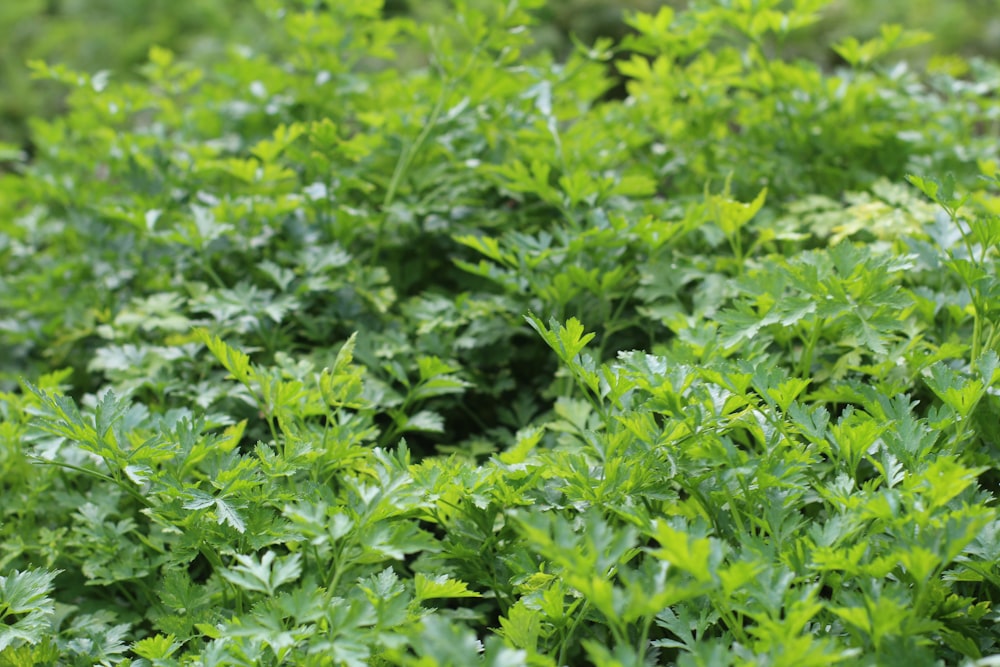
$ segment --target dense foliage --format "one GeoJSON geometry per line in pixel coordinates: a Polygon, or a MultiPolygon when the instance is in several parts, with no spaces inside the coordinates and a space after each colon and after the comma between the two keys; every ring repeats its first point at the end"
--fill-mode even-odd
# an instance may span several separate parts
{"type": "MultiPolygon", "coordinates": [[[[61,88],[33,83],[24,65],[28,59],[70,64],[83,71],[111,70],[118,77],[132,77],[153,43],[170,49],[186,58],[209,66],[227,44],[252,44],[256,50],[266,50],[266,19],[257,9],[260,0],[142,0],[10,0],[0,5],[0,82],[0,141],[18,147],[28,142],[31,117],[48,117],[62,109],[61,88]]],[[[1000,0],[909,0],[905,2],[872,2],[868,0],[835,0],[826,7],[820,20],[788,36],[794,50],[820,60],[832,59],[821,36],[871,38],[883,23],[899,23],[933,32],[936,41],[906,55],[912,57],[958,53],[1000,58],[1000,0]]],[[[558,0],[532,10],[538,21],[531,27],[536,46],[567,54],[575,38],[588,43],[601,36],[621,37],[626,29],[622,14],[631,11],[656,12],[660,6],[686,7],[686,0],[558,0]]],[[[436,21],[451,11],[448,0],[384,0],[385,11],[391,15],[406,14],[424,21],[436,21]]],[[[468,0],[475,7],[488,9],[496,0],[468,0]]]]}
{"type": "Polygon", "coordinates": [[[816,24],[823,0],[704,0],[627,18],[633,32],[618,42],[579,43],[563,62],[536,46],[531,28],[543,2],[464,3],[426,23],[404,13],[383,16],[381,0],[326,2],[263,0],[268,32],[203,66],[160,47],[150,50],[140,81],[34,61],[34,74],[68,89],[66,113],[34,124],[31,161],[6,156],[0,185],[0,665],[622,665],[992,665],[1000,647],[993,601],[1000,593],[1000,329],[995,325],[1000,293],[1000,65],[955,56],[919,70],[897,63],[926,36],[888,24],[870,41],[847,38],[830,45],[845,66],[832,70],[788,54],[789,37],[816,24]],[[622,96],[608,96],[617,75],[626,81],[622,96]]]}

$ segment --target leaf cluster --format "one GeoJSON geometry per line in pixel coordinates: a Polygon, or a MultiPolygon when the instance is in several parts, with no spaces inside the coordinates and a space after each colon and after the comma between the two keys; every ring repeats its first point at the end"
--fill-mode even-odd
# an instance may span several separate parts
{"type": "Polygon", "coordinates": [[[455,11],[429,20],[384,12],[383,2],[259,1],[269,20],[260,44],[234,46],[208,68],[159,46],[150,50],[139,83],[36,61],[33,73],[68,90],[66,113],[34,124],[35,154],[0,177],[0,660],[0,664],[537,666],[989,664],[999,650],[993,602],[1000,593],[999,428],[1000,168],[997,154],[1000,66],[971,60],[960,77],[892,62],[922,36],[888,25],[875,38],[834,43],[842,68],[785,56],[785,39],[819,21],[821,0],[693,2],[688,9],[629,14],[630,36],[578,46],[563,60],[536,46],[532,30],[544,2],[455,3],[455,11]],[[603,96],[614,83],[610,67],[627,79],[625,100],[603,96]]]}

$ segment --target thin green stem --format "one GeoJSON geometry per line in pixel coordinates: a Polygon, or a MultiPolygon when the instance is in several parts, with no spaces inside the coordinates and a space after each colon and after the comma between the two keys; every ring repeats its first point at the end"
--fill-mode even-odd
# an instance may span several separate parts
{"type": "Polygon", "coordinates": [[[635,292],[638,286],[633,285],[619,298],[618,302],[605,321],[607,322],[604,333],[596,347],[597,359],[599,363],[603,358],[606,347],[610,338],[611,333],[624,329],[628,326],[619,326],[618,323],[626,307],[631,303],[631,299],[635,292]]]}
{"type": "Polygon", "coordinates": [[[800,378],[806,378],[810,376],[816,345],[818,344],[822,327],[822,321],[817,321],[812,323],[813,325],[809,333],[808,338],[803,339],[804,346],[802,354],[799,361],[798,374],[800,378]]]}
{"type": "Polygon", "coordinates": [[[91,469],[61,461],[50,460],[39,457],[31,457],[32,462],[41,465],[47,465],[71,470],[112,484],[123,490],[134,499],[148,509],[151,505],[147,499],[134,489],[120,479],[91,469]]]}
{"type": "Polygon", "coordinates": [[[973,305],[974,312],[973,331],[971,354],[971,360],[974,364],[978,360],[981,350],[981,344],[983,325],[983,319],[980,305],[978,300],[974,296],[973,305]]]}
{"type": "Polygon", "coordinates": [[[281,442],[278,436],[278,430],[275,425],[275,417],[269,406],[266,415],[267,415],[266,419],[275,447],[278,447],[281,442]]]}
{"type": "Polygon", "coordinates": [[[736,638],[738,642],[745,645],[749,643],[748,638],[743,628],[743,623],[741,619],[719,599],[714,595],[713,606],[718,610],[721,617],[726,625],[736,638]]]}
{"type": "Polygon", "coordinates": [[[653,620],[653,616],[645,616],[640,630],[638,651],[639,655],[638,664],[645,664],[645,660],[650,631],[653,620]]]}
{"type": "Polygon", "coordinates": [[[423,126],[415,139],[404,150],[396,164],[394,171],[382,203],[383,212],[393,202],[402,180],[416,154],[425,142],[438,121],[453,87],[452,83],[448,82],[443,86],[427,121],[423,126]]]}
{"type": "Polygon", "coordinates": [[[202,263],[202,268],[208,275],[216,286],[221,289],[226,289],[227,285],[215,271],[212,266],[210,257],[206,251],[203,248],[201,253],[202,263]]]}
{"type": "Polygon", "coordinates": [[[457,72],[449,76],[441,70],[441,76],[446,77],[428,119],[414,140],[405,147],[398,159],[381,205],[382,213],[377,226],[375,243],[372,255],[372,263],[377,265],[384,242],[385,229],[388,209],[393,202],[405,176],[416,156],[427,140],[439,121],[449,97],[457,85],[465,76],[482,48],[482,44],[478,44],[457,72]]]}
{"type": "Polygon", "coordinates": [[[345,541],[337,552],[333,560],[335,564],[327,581],[327,596],[328,600],[336,596],[337,587],[347,568],[344,564],[344,560],[345,556],[354,545],[356,541],[356,534],[345,541]]]}
{"type": "Polygon", "coordinates": [[[569,626],[568,631],[560,644],[557,663],[560,665],[566,664],[567,650],[572,638],[576,635],[577,629],[589,610],[590,602],[584,599],[571,625],[569,626]]]}
{"type": "Polygon", "coordinates": [[[141,608],[140,601],[133,588],[136,582],[131,582],[127,585],[121,582],[115,587],[118,594],[127,599],[132,609],[137,609],[141,608]]]}

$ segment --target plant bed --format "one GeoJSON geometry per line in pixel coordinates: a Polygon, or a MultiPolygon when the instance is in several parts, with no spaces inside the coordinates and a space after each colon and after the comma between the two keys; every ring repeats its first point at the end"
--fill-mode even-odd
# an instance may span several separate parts
{"type": "Polygon", "coordinates": [[[68,87],[67,113],[34,124],[31,163],[11,158],[0,183],[0,665],[650,665],[995,665],[1000,517],[997,513],[1000,340],[996,322],[1000,233],[1000,66],[988,61],[947,60],[924,71],[897,64],[897,54],[925,37],[890,25],[871,41],[838,41],[839,70],[783,55],[787,36],[817,22],[822,1],[708,2],[629,17],[632,35],[578,47],[564,62],[532,46],[533,0],[458,9],[430,24],[381,12],[381,2],[268,2],[267,47],[235,46],[208,68],[153,48],[138,83],[35,62],[34,72],[68,87]],[[624,99],[607,98],[613,68],[626,80],[624,99]]]}

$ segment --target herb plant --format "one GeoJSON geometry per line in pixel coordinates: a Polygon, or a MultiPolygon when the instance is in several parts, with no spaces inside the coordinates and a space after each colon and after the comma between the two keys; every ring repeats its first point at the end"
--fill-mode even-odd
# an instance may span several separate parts
{"type": "Polygon", "coordinates": [[[834,69],[798,58],[784,45],[821,18],[822,0],[697,1],[686,9],[629,14],[627,37],[581,43],[563,60],[537,47],[531,30],[544,2],[455,3],[454,11],[427,21],[383,10],[382,1],[257,0],[268,27],[259,47],[235,45],[210,68],[154,47],[137,83],[33,61],[34,76],[67,86],[67,112],[33,124],[34,159],[8,159],[0,181],[0,626],[0,665],[534,665],[993,665],[1000,650],[993,600],[1000,594],[998,248],[1000,244],[1000,65],[983,60],[925,69],[898,64],[902,51],[926,38],[897,26],[830,45],[844,65],[834,69]]]}

